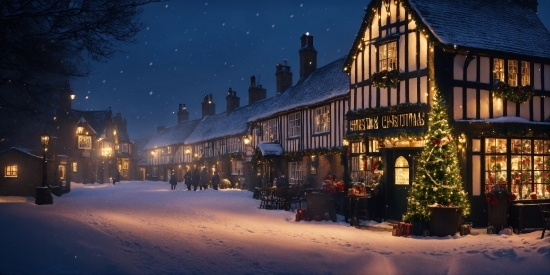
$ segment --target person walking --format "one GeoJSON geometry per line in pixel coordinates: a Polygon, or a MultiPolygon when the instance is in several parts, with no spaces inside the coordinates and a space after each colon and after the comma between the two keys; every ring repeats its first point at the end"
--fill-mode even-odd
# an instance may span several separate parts
{"type": "Polygon", "coordinates": [[[197,188],[199,184],[200,180],[200,174],[198,168],[196,168],[193,170],[192,177],[192,182],[194,187],[194,191],[197,191],[197,188]]]}
{"type": "Polygon", "coordinates": [[[173,171],[170,179],[169,182],[171,186],[171,190],[176,190],[177,183],[177,179],[175,174],[173,171]]]}
{"type": "Polygon", "coordinates": [[[208,173],[208,169],[205,167],[204,167],[201,172],[200,175],[200,190],[206,190],[208,187],[209,177],[208,173]]]}
{"type": "Polygon", "coordinates": [[[220,181],[220,177],[218,172],[216,171],[215,171],[211,179],[212,186],[214,190],[218,190],[218,188],[220,181]]]}
{"type": "Polygon", "coordinates": [[[184,181],[187,187],[187,190],[190,191],[191,191],[192,179],[191,171],[188,170],[185,174],[184,177],[184,181]]]}

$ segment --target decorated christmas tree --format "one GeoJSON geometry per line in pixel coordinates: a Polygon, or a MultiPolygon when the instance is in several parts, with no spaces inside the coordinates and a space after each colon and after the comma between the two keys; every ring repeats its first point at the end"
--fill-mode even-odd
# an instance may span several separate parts
{"type": "Polygon", "coordinates": [[[463,183],[460,173],[460,169],[458,160],[456,143],[452,137],[451,128],[448,123],[448,116],[444,100],[440,92],[436,91],[431,110],[428,116],[428,123],[427,142],[418,161],[418,165],[417,170],[411,190],[407,199],[407,211],[404,216],[404,220],[408,221],[417,220],[424,220],[426,221],[430,219],[430,212],[427,206],[434,206],[461,207],[462,216],[468,215],[470,211],[470,207],[467,195],[463,189],[463,183]]]}

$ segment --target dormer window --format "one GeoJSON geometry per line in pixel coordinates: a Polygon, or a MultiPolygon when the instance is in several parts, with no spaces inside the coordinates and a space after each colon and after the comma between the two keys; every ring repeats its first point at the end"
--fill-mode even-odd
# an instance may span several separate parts
{"type": "Polygon", "coordinates": [[[397,43],[396,41],[392,41],[381,45],[379,47],[379,67],[380,71],[386,70],[389,71],[393,70],[398,69],[397,64],[397,43]]]}

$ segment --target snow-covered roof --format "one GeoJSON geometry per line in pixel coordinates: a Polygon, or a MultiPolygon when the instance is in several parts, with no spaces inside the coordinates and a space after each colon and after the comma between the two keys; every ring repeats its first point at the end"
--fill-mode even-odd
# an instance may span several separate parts
{"type": "Polygon", "coordinates": [[[346,95],[349,91],[349,76],[341,71],[346,57],[342,57],[329,64],[317,69],[304,81],[286,90],[284,93],[278,94],[273,97],[255,103],[259,108],[255,108],[255,112],[251,112],[248,122],[254,121],[272,116],[276,114],[294,109],[313,105],[346,95]]]}
{"type": "MultiPolygon", "coordinates": [[[[505,54],[513,54],[530,57],[550,59],[550,34],[533,10],[526,5],[527,1],[513,0],[403,0],[405,5],[409,5],[414,16],[421,21],[416,23],[425,25],[428,32],[432,34],[436,41],[450,48],[464,49],[482,52],[492,52],[505,54]]],[[[363,34],[371,23],[369,19],[374,16],[373,10],[380,6],[380,0],[374,0],[369,3],[363,20],[344,66],[348,68],[357,52],[362,50],[358,46],[363,42],[363,34]]]]}
{"type": "Polygon", "coordinates": [[[24,154],[29,155],[33,157],[40,158],[42,158],[41,154],[35,150],[27,148],[19,147],[11,147],[11,148],[1,151],[0,150],[0,154],[2,154],[5,152],[11,151],[13,150],[18,151],[24,154]]]}
{"type": "Polygon", "coordinates": [[[536,13],[521,1],[499,0],[440,0],[436,1],[430,0],[409,0],[411,6],[417,13],[424,23],[441,43],[453,46],[494,51],[543,58],[550,58],[550,34],[538,17],[536,13]]]}
{"type": "Polygon", "coordinates": [[[191,120],[182,122],[176,125],[164,128],[161,132],[151,138],[143,148],[145,150],[152,149],[165,146],[179,144],[183,144],[185,141],[197,126],[201,120],[191,120]]]}
{"type": "Polygon", "coordinates": [[[527,124],[550,125],[550,122],[535,122],[524,118],[512,116],[503,116],[505,117],[492,118],[488,119],[472,120],[456,120],[454,121],[461,122],[474,122],[493,123],[522,123],[527,124]]]}
{"type": "MultiPolygon", "coordinates": [[[[80,119],[78,120],[84,119],[96,134],[98,133],[98,130],[103,129],[108,118],[109,110],[93,111],[87,111],[71,109],[71,117],[75,119],[80,119]]],[[[79,122],[75,121],[75,125],[79,122]]]]}
{"type": "Polygon", "coordinates": [[[280,144],[278,143],[267,143],[261,142],[258,144],[258,148],[260,149],[263,156],[271,156],[275,155],[278,156],[282,155],[283,151],[283,150],[280,144]]]}
{"type": "MultiPolygon", "coordinates": [[[[191,144],[212,139],[223,136],[225,136],[222,130],[224,128],[224,123],[228,123],[227,118],[226,111],[212,116],[205,116],[185,141],[185,144],[191,144]]],[[[234,127],[239,127],[238,123],[232,121],[229,126],[234,127]]]]}

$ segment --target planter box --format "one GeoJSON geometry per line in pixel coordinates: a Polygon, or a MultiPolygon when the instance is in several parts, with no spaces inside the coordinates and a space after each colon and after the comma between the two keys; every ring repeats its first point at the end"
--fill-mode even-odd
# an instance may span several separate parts
{"type": "Polygon", "coordinates": [[[454,236],[459,229],[461,212],[461,208],[455,207],[428,207],[431,212],[429,226],[430,235],[433,236],[443,237],[449,235],[454,236]]]}
{"type": "Polygon", "coordinates": [[[40,205],[49,204],[53,204],[53,199],[50,191],[48,187],[36,187],[36,197],[35,204],[40,205]]]}
{"type": "Polygon", "coordinates": [[[497,196],[498,203],[494,205],[490,203],[488,205],[488,225],[493,226],[496,230],[498,232],[503,229],[508,227],[508,208],[509,210],[508,194],[504,193],[498,193],[497,196]]]}

